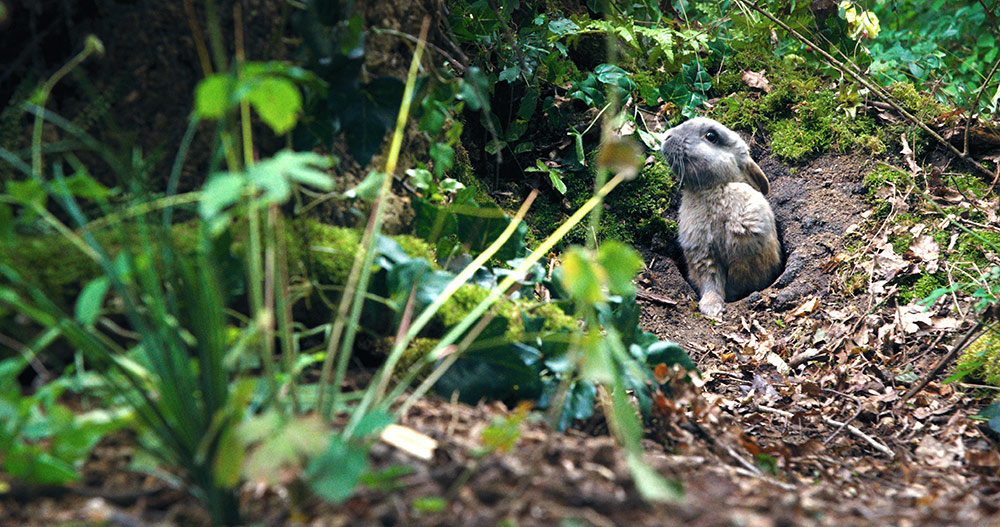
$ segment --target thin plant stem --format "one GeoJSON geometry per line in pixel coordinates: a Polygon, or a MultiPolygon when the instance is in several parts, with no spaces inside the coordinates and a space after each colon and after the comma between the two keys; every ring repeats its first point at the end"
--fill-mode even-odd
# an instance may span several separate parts
{"type": "Polygon", "coordinates": [[[523,219],[538,194],[538,190],[533,190],[504,230],[487,248],[464,268],[459,274],[454,277],[409,327],[403,338],[397,339],[379,376],[377,394],[380,398],[384,393],[395,366],[409,344],[413,340],[451,296],[475,274],[495,253],[499,251],[515,231],[523,219]]]}
{"type": "MultiPolygon", "coordinates": [[[[551,249],[619,184],[633,175],[622,171],[601,188],[585,203],[534,250],[531,254],[524,258],[516,268],[456,325],[443,337],[433,349],[424,356],[420,364],[408,373],[404,382],[400,382],[385,401],[392,401],[401,394],[420,368],[441,358],[446,350],[453,344],[498,300],[516,283],[519,277],[528,271],[533,264],[548,254],[551,249]]],[[[345,430],[345,436],[349,436],[374,400],[374,391],[369,389],[355,409],[345,430]]]]}
{"type": "Polygon", "coordinates": [[[375,240],[383,222],[384,208],[398,160],[418,70],[431,18],[425,17],[421,29],[420,38],[412,59],[387,159],[379,193],[375,201],[368,225],[361,240],[362,251],[356,253],[351,272],[338,308],[335,322],[328,341],[327,352],[322,371],[317,407],[321,415],[326,416],[329,409],[323,397],[330,385],[333,357],[340,342],[336,372],[332,380],[335,396],[334,406],[338,405],[341,395],[340,387],[346,374],[346,369],[353,345],[375,255],[375,240]],[[350,304],[350,315],[346,314],[350,304]],[[343,342],[339,341],[343,332],[343,342]]]}
{"type": "Polygon", "coordinates": [[[84,45],[84,49],[58,70],[41,86],[39,94],[35,97],[41,110],[35,114],[32,141],[32,170],[35,178],[42,178],[42,168],[43,170],[41,151],[43,124],[45,111],[44,107],[53,88],[64,76],[77,67],[92,54],[103,50],[103,46],[95,36],[88,36],[84,45]]]}

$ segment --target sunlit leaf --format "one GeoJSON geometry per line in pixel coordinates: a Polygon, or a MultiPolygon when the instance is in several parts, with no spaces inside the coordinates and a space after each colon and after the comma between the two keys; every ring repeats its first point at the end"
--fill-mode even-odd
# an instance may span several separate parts
{"type": "Polygon", "coordinates": [[[206,119],[217,119],[223,116],[229,108],[229,99],[232,88],[232,79],[226,74],[213,74],[198,83],[195,93],[195,112],[198,117],[206,119]]]}
{"type": "Polygon", "coordinates": [[[247,95],[247,98],[261,118],[278,134],[283,134],[291,130],[297,122],[299,114],[302,108],[302,97],[297,87],[288,79],[272,77],[262,79],[247,95]]]}
{"type": "Polygon", "coordinates": [[[583,250],[575,247],[566,254],[562,267],[562,284],[576,301],[586,304],[592,304],[603,301],[604,296],[600,286],[603,281],[601,269],[593,265],[591,261],[587,259],[583,250]]]}
{"type": "Polygon", "coordinates": [[[644,263],[641,257],[635,249],[616,240],[608,240],[601,245],[598,255],[598,261],[604,268],[607,274],[610,293],[616,294],[624,294],[633,290],[632,281],[638,272],[644,268],[644,263]]]}

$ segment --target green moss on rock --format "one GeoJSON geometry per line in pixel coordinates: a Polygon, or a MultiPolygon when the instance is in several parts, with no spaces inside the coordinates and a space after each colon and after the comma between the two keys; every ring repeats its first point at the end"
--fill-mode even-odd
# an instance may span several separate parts
{"type": "Polygon", "coordinates": [[[956,370],[960,372],[966,371],[974,378],[994,386],[1000,386],[1000,335],[992,331],[987,331],[968,345],[959,358],[956,364],[956,370]]]}
{"type": "MultiPolygon", "coordinates": [[[[635,180],[621,183],[605,200],[597,233],[598,240],[613,239],[629,242],[644,241],[656,236],[670,236],[670,224],[661,218],[669,205],[676,188],[676,183],[665,160],[657,154],[653,161],[645,166],[635,180]]],[[[566,194],[560,199],[550,195],[539,198],[527,220],[532,236],[537,239],[542,239],[554,230],[593,195],[595,176],[593,170],[589,168],[583,171],[567,174],[564,178],[567,188],[566,194]]],[[[586,242],[589,223],[585,220],[572,229],[563,240],[563,244],[582,244],[586,242]]],[[[592,151],[587,166],[594,166],[592,151]]]]}

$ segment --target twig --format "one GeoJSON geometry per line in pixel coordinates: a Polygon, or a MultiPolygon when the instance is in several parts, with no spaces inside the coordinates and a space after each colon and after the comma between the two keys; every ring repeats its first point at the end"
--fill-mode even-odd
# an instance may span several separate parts
{"type": "Polygon", "coordinates": [[[636,297],[638,299],[655,302],[663,305],[676,306],[677,302],[665,296],[641,290],[636,290],[636,297]]]}
{"type": "Polygon", "coordinates": [[[935,365],[924,377],[921,381],[916,384],[901,397],[896,403],[897,407],[924,388],[963,348],[972,340],[972,336],[976,334],[983,326],[982,321],[978,321],[969,331],[965,333],[955,346],[944,356],[935,365]]]}
{"type": "Polygon", "coordinates": [[[879,87],[860,74],[847,67],[816,44],[793,29],[756,4],[745,0],[739,0],[743,3],[759,12],[800,41],[809,46],[826,60],[829,65],[842,73],[846,73],[877,96],[910,121],[930,135],[957,156],[971,164],[974,168],[990,177],[994,176],[993,172],[969,157],[967,153],[962,152],[922,121],[904,109],[879,87]]]}
{"type": "Polygon", "coordinates": [[[824,446],[828,445],[831,441],[841,433],[848,424],[854,421],[862,412],[862,408],[859,408],[852,417],[851,417],[840,426],[829,436],[823,442],[824,446]]]}
{"type": "MultiPolygon", "coordinates": [[[[837,421],[827,417],[821,416],[822,421],[830,426],[846,427],[849,431],[863,440],[877,450],[878,450],[890,458],[894,458],[895,456],[892,450],[877,440],[866,434],[856,427],[847,423],[837,421]]],[[[776,414],[790,419],[795,416],[790,412],[758,404],[757,408],[763,411],[776,414]]]]}
{"type": "Polygon", "coordinates": [[[530,81],[528,77],[528,68],[524,54],[516,39],[512,35],[506,18],[498,7],[495,0],[489,0],[489,4],[501,23],[503,36],[507,43],[512,47],[519,62],[521,75],[526,85],[531,85],[530,81]]]}
{"type": "MultiPolygon", "coordinates": [[[[467,65],[460,61],[454,58],[446,51],[440,47],[430,42],[424,44],[430,49],[442,55],[456,70],[459,75],[463,75],[467,69],[467,65]]],[[[419,39],[417,36],[407,33],[387,28],[372,28],[371,31],[377,34],[385,34],[395,36],[409,40],[419,44],[419,39]]]]}
{"type": "Polygon", "coordinates": [[[976,92],[976,97],[970,108],[969,114],[966,120],[966,124],[964,132],[963,145],[963,151],[968,153],[968,136],[973,117],[978,107],[979,101],[988,84],[989,84],[1000,65],[1000,57],[995,62],[987,77],[980,87],[976,92]]]}

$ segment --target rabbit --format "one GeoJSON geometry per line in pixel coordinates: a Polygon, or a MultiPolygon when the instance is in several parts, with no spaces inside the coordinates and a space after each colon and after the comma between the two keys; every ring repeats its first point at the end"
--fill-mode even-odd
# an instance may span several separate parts
{"type": "Polygon", "coordinates": [[[716,121],[708,118],[696,117],[668,130],[661,148],[673,172],[679,177],[682,194],[678,222],[678,240],[687,263],[689,278],[699,291],[699,312],[714,318],[722,315],[725,301],[732,301],[770,286],[782,271],[782,253],[777,233],[774,213],[764,195],[769,191],[769,181],[761,169],[750,157],[747,145],[739,135],[716,121]]]}

